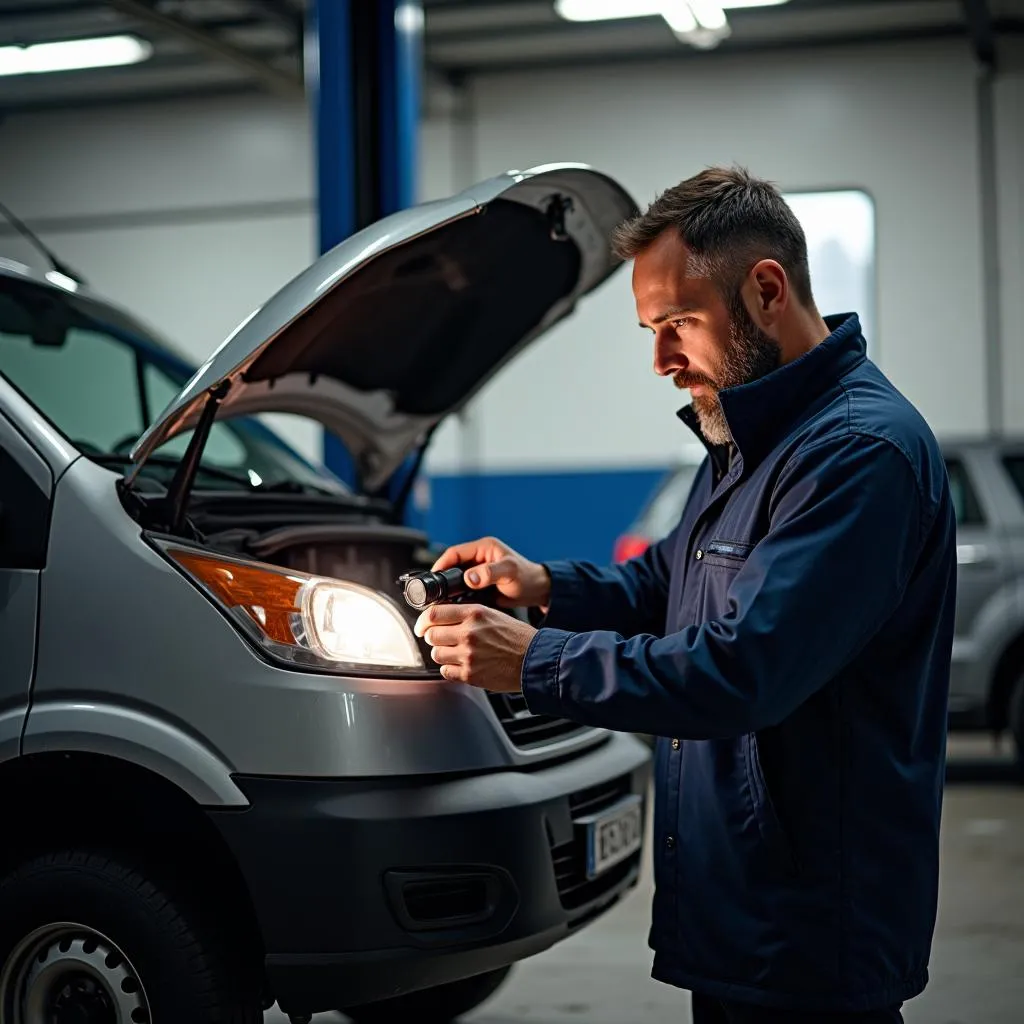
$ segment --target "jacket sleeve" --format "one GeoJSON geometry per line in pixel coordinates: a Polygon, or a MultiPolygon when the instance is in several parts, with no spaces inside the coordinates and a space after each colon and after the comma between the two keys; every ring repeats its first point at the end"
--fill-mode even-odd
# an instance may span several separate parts
{"type": "Polygon", "coordinates": [[[702,739],[739,735],[778,723],[838,673],[874,635],[899,604],[921,548],[928,518],[912,467],[902,452],[889,442],[854,434],[815,445],[791,459],[781,474],[772,499],[768,534],[755,547],[729,586],[727,611],[720,618],[664,636],[637,635],[627,638],[614,631],[571,632],[544,628],[536,634],[523,663],[523,693],[531,710],[611,729],[702,739]]]}
{"type": "Polygon", "coordinates": [[[665,629],[670,569],[678,528],[672,534],[649,547],[642,555],[618,565],[603,567],[587,562],[557,561],[544,564],[551,576],[551,602],[546,617],[533,619],[534,624],[573,632],[598,629],[612,630],[625,636],[647,633],[662,635],[665,629]]]}

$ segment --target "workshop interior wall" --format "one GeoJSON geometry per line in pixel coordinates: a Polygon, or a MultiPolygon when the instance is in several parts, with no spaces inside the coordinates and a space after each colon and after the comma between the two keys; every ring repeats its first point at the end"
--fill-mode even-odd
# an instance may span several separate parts
{"type": "Polygon", "coordinates": [[[996,145],[999,270],[1003,421],[1010,431],[1024,432],[1024,259],[1024,41],[1019,39],[1001,48],[999,69],[995,89],[995,141],[996,145]]]}
{"type": "MultiPolygon", "coordinates": [[[[742,163],[788,190],[860,189],[873,200],[876,238],[872,353],[941,434],[981,434],[987,425],[980,185],[974,63],[965,40],[731,57],[718,56],[571,70],[476,76],[459,93],[431,88],[421,138],[420,197],[432,199],[499,170],[561,160],[589,162],[621,179],[640,203],[708,163],[742,163]]],[[[316,251],[311,138],[305,108],[260,95],[7,116],[0,126],[0,196],[102,293],[133,309],[199,362],[248,313],[309,261],[316,251]]],[[[605,557],[664,468],[682,456],[687,439],[673,414],[682,396],[652,373],[649,337],[637,328],[626,270],[484,389],[463,415],[442,428],[428,457],[431,529],[441,541],[476,532],[498,532],[536,556],[605,557]]],[[[1024,430],[1024,398],[1011,381],[1024,379],[1019,273],[1024,225],[1024,74],[1011,68],[999,81],[996,97],[1005,413],[1008,427],[1024,430]]],[[[303,451],[320,456],[320,432],[312,424],[287,420],[282,428],[303,451]]],[[[32,255],[7,231],[0,238],[3,255],[32,255]]]]}

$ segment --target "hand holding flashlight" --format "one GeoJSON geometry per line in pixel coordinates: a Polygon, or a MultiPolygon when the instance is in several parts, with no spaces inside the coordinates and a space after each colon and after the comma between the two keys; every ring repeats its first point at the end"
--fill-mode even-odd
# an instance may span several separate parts
{"type": "Polygon", "coordinates": [[[488,537],[449,547],[435,562],[432,572],[444,575],[450,570],[464,568],[464,586],[471,591],[495,587],[498,594],[496,603],[502,608],[523,607],[538,607],[545,611],[550,601],[551,582],[547,570],[541,565],[525,558],[497,539],[488,537]]]}
{"type": "Polygon", "coordinates": [[[425,639],[444,678],[496,692],[520,692],[523,659],[537,629],[498,609],[518,607],[538,607],[546,612],[552,585],[546,568],[528,560],[495,538],[484,538],[448,548],[436,561],[431,571],[404,574],[399,580],[407,604],[421,611],[414,632],[425,639]],[[485,607],[478,592],[493,587],[499,608],[485,607]]]}

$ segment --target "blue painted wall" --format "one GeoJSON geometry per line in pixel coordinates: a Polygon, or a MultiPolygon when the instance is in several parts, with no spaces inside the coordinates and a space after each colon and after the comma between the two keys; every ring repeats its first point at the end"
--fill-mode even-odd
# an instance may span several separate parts
{"type": "Polygon", "coordinates": [[[435,542],[446,544],[493,534],[532,559],[574,558],[610,563],[615,539],[629,527],[668,468],[664,469],[499,473],[483,473],[476,475],[434,475],[429,478],[430,502],[424,525],[435,542]]]}

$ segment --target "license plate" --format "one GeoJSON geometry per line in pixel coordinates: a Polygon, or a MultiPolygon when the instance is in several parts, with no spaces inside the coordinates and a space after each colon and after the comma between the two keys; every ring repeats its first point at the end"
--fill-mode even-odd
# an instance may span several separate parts
{"type": "Polygon", "coordinates": [[[579,824],[586,826],[587,878],[593,879],[627,858],[641,847],[643,840],[642,797],[633,794],[606,810],[579,820],[579,824]]]}

